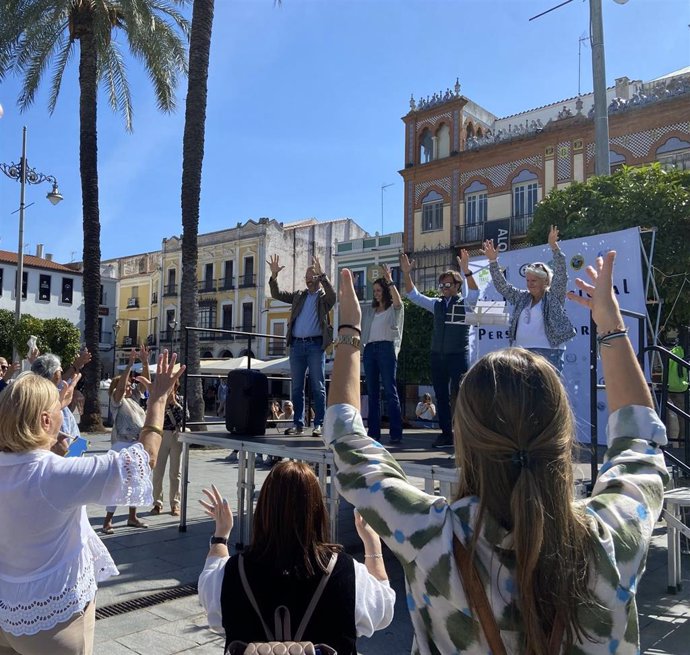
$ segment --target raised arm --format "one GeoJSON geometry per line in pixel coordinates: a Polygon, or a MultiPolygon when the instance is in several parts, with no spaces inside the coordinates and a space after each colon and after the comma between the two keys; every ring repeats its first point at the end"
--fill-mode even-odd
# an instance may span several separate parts
{"type": "Polygon", "coordinates": [[[76,373],[81,373],[83,367],[91,361],[92,356],[86,347],[84,347],[73,361],[63,373],[63,379],[70,379],[76,373]]]}
{"type": "Polygon", "coordinates": [[[412,280],[411,273],[414,267],[415,261],[409,259],[405,253],[401,253],[400,258],[400,267],[403,274],[405,285],[405,290],[407,294],[412,293],[416,288],[412,280]]]}
{"type": "Polygon", "coordinates": [[[630,341],[627,337],[625,325],[613,289],[612,277],[616,252],[611,250],[604,259],[598,257],[594,266],[588,266],[586,271],[592,283],[577,278],[575,283],[585,295],[581,296],[573,292],[568,292],[568,298],[590,309],[592,313],[592,318],[596,325],[598,338],[605,338],[600,347],[609,411],[612,413],[626,405],[640,405],[653,408],[653,401],[643,373],[636,358],[630,341]]]}
{"type": "Polygon", "coordinates": [[[148,380],[152,379],[151,378],[150,373],[150,365],[149,361],[150,357],[150,351],[143,342],[139,350],[139,357],[142,364],[142,376],[148,380]]]}
{"type": "Polygon", "coordinates": [[[456,257],[457,264],[463,275],[467,283],[468,290],[477,291],[480,290],[474,279],[473,274],[469,266],[469,254],[466,249],[462,249],[460,257],[456,257]]]}
{"type": "Polygon", "coordinates": [[[120,403],[125,395],[126,387],[130,374],[132,368],[137,358],[137,352],[133,347],[130,351],[127,367],[125,371],[121,375],[118,381],[118,384],[113,393],[112,398],[115,403],[120,403]]]}
{"type": "Polygon", "coordinates": [[[329,312],[336,302],[336,293],[327,275],[323,271],[318,257],[314,256],[312,262],[312,267],[314,270],[315,274],[319,276],[319,280],[323,287],[325,295],[325,299],[329,312]]]}
{"type": "Polygon", "coordinates": [[[495,248],[492,240],[486,240],[483,245],[482,253],[486,256],[489,261],[489,269],[495,289],[510,303],[516,304],[520,296],[520,290],[514,286],[508,283],[504,275],[501,271],[498,264],[498,252],[495,248]]]}
{"type": "Polygon", "coordinates": [[[278,275],[285,267],[280,265],[278,255],[272,255],[267,262],[271,271],[271,276],[269,279],[269,286],[272,298],[288,304],[292,304],[295,294],[294,292],[286,292],[280,290],[277,279],[278,275]]]}
{"type": "Polygon", "coordinates": [[[386,281],[390,290],[394,309],[398,309],[402,307],[402,300],[399,292],[397,288],[393,282],[391,272],[389,266],[385,264],[382,264],[383,277],[386,281]]]}

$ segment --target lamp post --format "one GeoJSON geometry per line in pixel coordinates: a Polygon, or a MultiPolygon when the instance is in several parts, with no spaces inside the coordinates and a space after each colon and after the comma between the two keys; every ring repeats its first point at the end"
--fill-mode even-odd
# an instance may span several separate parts
{"type": "Polygon", "coordinates": [[[59,191],[57,181],[54,176],[41,173],[29,167],[26,156],[27,128],[23,126],[22,143],[22,152],[19,164],[8,164],[0,163],[0,170],[7,176],[20,182],[19,226],[18,231],[17,274],[15,288],[15,323],[19,322],[21,315],[21,303],[23,287],[23,258],[24,236],[25,184],[38,184],[44,182],[51,182],[53,187],[46,197],[53,205],[57,205],[63,198],[59,191]]]}
{"type": "Polygon", "coordinates": [[[116,377],[115,376],[115,372],[117,356],[117,336],[121,326],[119,320],[116,320],[112,328],[114,337],[113,350],[113,359],[112,374],[112,378],[116,377]]]}
{"type": "Polygon", "coordinates": [[[394,185],[394,183],[390,183],[388,184],[382,184],[381,187],[381,235],[385,234],[384,233],[384,193],[385,189],[394,185]]]}

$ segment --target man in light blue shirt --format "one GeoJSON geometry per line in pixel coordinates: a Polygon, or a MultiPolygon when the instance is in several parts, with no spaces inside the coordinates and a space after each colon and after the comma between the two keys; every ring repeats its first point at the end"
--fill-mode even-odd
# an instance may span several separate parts
{"type": "Polygon", "coordinates": [[[304,392],[305,378],[308,370],[315,412],[312,436],[321,436],[326,404],[325,377],[325,349],[332,341],[332,329],[328,315],[336,301],[336,294],[328,278],[323,272],[318,258],[314,256],[312,265],[306,270],[305,279],[306,289],[293,292],[280,291],[276,277],[284,267],[280,265],[278,255],[273,255],[268,262],[271,272],[269,282],[272,298],[291,304],[291,312],[286,335],[289,352],[291,375],[291,398],[294,408],[294,425],[286,430],[287,435],[303,435],[305,422],[304,409],[304,392]]]}

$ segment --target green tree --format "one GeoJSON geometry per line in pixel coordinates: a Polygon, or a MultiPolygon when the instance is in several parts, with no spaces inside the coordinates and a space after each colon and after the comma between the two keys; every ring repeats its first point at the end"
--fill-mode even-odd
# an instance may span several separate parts
{"type": "Polygon", "coordinates": [[[13,334],[13,343],[20,357],[25,358],[28,353],[28,341],[31,336],[37,337],[36,345],[41,352],[50,352],[44,336],[44,321],[29,314],[22,314],[19,322],[14,325],[13,334]]]}
{"type": "Polygon", "coordinates": [[[42,333],[43,339],[47,347],[47,351],[59,356],[64,369],[73,362],[80,350],[80,341],[81,335],[78,328],[66,319],[60,318],[43,320],[42,333]]]}
{"type": "MultiPolygon", "coordinates": [[[[433,330],[433,314],[403,298],[405,318],[401,348],[398,358],[398,379],[407,384],[431,384],[430,362],[431,342],[431,337],[433,330]]],[[[427,295],[436,295],[434,292],[427,295]]]]}
{"type": "MultiPolygon", "coordinates": [[[[182,270],[180,320],[183,327],[196,326],[198,310],[197,279],[199,206],[200,202],[202,170],[204,156],[208,69],[214,10],[214,0],[194,0],[189,55],[189,72],[183,143],[183,163],[181,199],[183,234],[182,239],[182,270]]],[[[197,378],[190,378],[187,388],[191,421],[203,421],[204,411],[201,380],[197,378]]],[[[186,364],[190,373],[199,373],[198,331],[186,332],[188,343],[186,364]]]]}
{"type": "Polygon", "coordinates": [[[83,214],[83,268],[85,341],[93,357],[91,364],[85,370],[85,408],[81,419],[84,429],[102,428],[98,399],[100,372],[98,313],[100,292],[100,231],[97,156],[97,91],[99,82],[104,85],[112,109],[122,113],[127,131],[132,129],[132,100],[126,73],[122,41],[111,38],[114,31],[122,33],[133,56],[144,64],[154,89],[159,108],[164,111],[175,109],[174,95],[179,73],[186,72],[185,36],[188,32],[188,22],[178,10],[188,0],[5,0],[0,15],[0,82],[10,71],[23,77],[23,84],[18,101],[21,111],[30,106],[47,70],[50,75],[49,112],[54,111],[67,65],[78,41],[79,45],[79,74],[80,166],[83,214]]]}
{"type": "Polygon", "coordinates": [[[662,324],[677,326],[690,324],[690,223],[690,171],[665,170],[658,163],[640,168],[623,167],[611,175],[590,178],[585,182],[572,184],[565,189],[552,191],[538,206],[527,236],[532,243],[543,243],[551,224],[557,224],[563,239],[587,236],[633,227],[656,228],[656,239],[653,263],[654,278],[662,300],[662,324]]]}
{"type": "Polygon", "coordinates": [[[11,310],[0,309],[0,355],[11,361],[13,349],[13,337],[15,321],[14,318],[14,314],[11,310]]]}

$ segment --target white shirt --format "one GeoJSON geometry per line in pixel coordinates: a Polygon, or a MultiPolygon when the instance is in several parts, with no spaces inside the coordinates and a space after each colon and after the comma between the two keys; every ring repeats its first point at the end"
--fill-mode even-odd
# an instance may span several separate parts
{"type": "Polygon", "coordinates": [[[428,406],[423,402],[418,402],[416,409],[416,414],[419,419],[426,420],[434,420],[436,416],[436,410],[435,406],[432,402],[428,406]]]}
{"type": "Polygon", "coordinates": [[[544,325],[542,300],[540,299],[537,303],[524,309],[520,315],[518,320],[515,340],[514,345],[526,348],[534,348],[553,349],[547,338],[544,325]]]}
{"type": "Polygon", "coordinates": [[[390,327],[391,315],[393,311],[392,305],[382,312],[374,312],[371,326],[367,343],[370,343],[380,341],[393,341],[392,334],[390,327]]]}
{"type": "MultiPolygon", "coordinates": [[[[357,635],[369,637],[377,630],[387,627],[392,622],[396,595],[388,581],[380,581],[369,573],[363,563],[353,560],[355,572],[355,623],[357,635]]],[[[222,624],[221,593],[226,564],[230,558],[211,556],[206,559],[204,568],[198,580],[198,593],[200,603],[207,613],[209,628],[220,634],[226,634],[222,624]]]]}
{"type": "Polygon", "coordinates": [[[113,559],[88,522],[85,505],[89,503],[128,506],[146,505],[153,503],[148,454],[139,443],[121,452],[83,458],[62,458],[46,450],[35,450],[24,453],[0,453],[0,594],[0,629],[17,636],[36,634],[69,619],[95,598],[97,582],[118,574],[113,559]]]}

